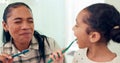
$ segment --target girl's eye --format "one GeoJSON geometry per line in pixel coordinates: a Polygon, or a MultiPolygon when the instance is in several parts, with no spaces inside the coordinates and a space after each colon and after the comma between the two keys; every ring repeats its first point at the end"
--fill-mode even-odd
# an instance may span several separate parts
{"type": "Polygon", "coordinates": [[[78,27],[78,25],[75,25],[75,27],[78,27]]]}

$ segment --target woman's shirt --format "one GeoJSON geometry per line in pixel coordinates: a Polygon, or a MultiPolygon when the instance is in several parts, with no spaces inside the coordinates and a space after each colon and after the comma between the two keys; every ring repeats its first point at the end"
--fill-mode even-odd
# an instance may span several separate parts
{"type": "MultiPolygon", "coordinates": [[[[12,63],[43,63],[43,60],[40,61],[40,59],[39,48],[37,40],[36,41],[35,37],[33,37],[30,45],[28,49],[30,51],[25,54],[23,54],[17,57],[14,57],[14,61],[13,59],[14,62],[12,63]]],[[[45,50],[46,54],[45,52],[46,58],[46,63],[47,63],[48,59],[48,57],[53,51],[58,50],[60,49],[58,45],[56,44],[55,40],[49,37],[47,37],[48,41],[48,42],[47,44],[46,40],[44,42],[45,46],[45,50]],[[48,44],[49,43],[49,46],[48,44]]],[[[19,53],[20,51],[16,49],[17,48],[13,45],[12,40],[11,41],[6,43],[3,47],[3,52],[8,54],[13,55],[19,53]]]]}
{"type": "Polygon", "coordinates": [[[86,49],[82,49],[81,51],[81,49],[76,52],[74,56],[73,63],[120,63],[120,56],[116,56],[113,60],[106,62],[96,62],[89,59],[86,54],[87,52],[87,47],[86,49]]]}

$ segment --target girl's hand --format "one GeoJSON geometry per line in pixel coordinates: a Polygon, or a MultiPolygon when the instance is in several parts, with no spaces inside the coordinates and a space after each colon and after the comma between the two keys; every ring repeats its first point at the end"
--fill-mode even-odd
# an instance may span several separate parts
{"type": "Polygon", "coordinates": [[[53,52],[49,57],[50,58],[54,61],[51,63],[63,63],[64,59],[64,54],[63,56],[62,51],[55,51],[57,52],[53,52]]]}
{"type": "Polygon", "coordinates": [[[10,55],[2,53],[1,55],[0,53],[0,63],[13,63],[13,59],[10,55]]]}

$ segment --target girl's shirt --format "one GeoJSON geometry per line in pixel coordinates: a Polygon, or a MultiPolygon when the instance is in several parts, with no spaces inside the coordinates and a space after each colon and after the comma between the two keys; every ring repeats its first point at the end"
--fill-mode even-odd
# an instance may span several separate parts
{"type": "Polygon", "coordinates": [[[74,55],[74,58],[72,63],[120,63],[120,57],[117,55],[113,60],[106,62],[96,62],[89,59],[86,54],[87,52],[87,48],[83,49],[81,49],[77,51],[74,55]]]}

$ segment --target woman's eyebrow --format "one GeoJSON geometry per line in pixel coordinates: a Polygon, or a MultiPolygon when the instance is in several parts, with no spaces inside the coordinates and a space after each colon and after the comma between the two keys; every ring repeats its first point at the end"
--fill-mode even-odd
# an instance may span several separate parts
{"type": "Polygon", "coordinates": [[[18,18],[13,19],[15,20],[22,20],[22,18],[18,17],[18,18]]]}
{"type": "Polygon", "coordinates": [[[34,19],[32,17],[28,17],[30,18],[26,18],[29,19],[34,19]]]}

